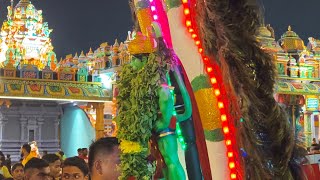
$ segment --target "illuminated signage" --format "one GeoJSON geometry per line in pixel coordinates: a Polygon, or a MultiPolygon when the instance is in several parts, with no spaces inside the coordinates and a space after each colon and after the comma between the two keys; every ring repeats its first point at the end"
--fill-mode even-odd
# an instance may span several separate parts
{"type": "Polygon", "coordinates": [[[307,110],[310,111],[317,111],[319,106],[319,99],[317,98],[307,98],[307,110]]]}

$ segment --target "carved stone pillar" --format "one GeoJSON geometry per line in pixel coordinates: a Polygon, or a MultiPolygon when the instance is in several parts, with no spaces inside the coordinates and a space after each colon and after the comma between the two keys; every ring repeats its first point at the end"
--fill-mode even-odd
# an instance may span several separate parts
{"type": "Polygon", "coordinates": [[[59,128],[60,120],[61,119],[57,118],[54,120],[54,124],[55,130],[54,137],[55,141],[59,141],[59,128]]]}
{"type": "Polygon", "coordinates": [[[26,130],[27,122],[27,118],[26,118],[23,116],[21,116],[20,121],[20,142],[25,142],[25,140],[27,139],[26,135],[27,137],[26,130]]]}
{"type": "Polygon", "coordinates": [[[315,138],[316,137],[315,126],[314,119],[315,121],[315,116],[316,116],[318,115],[311,114],[311,122],[310,120],[311,126],[311,134],[312,138],[315,138]]]}
{"type": "Polygon", "coordinates": [[[311,128],[312,130],[311,123],[311,117],[312,113],[310,112],[306,112],[304,115],[304,129],[305,139],[305,143],[307,147],[311,146],[312,140],[312,132],[311,128]]]}
{"type": "Polygon", "coordinates": [[[96,103],[95,102],[94,107],[96,110],[96,122],[95,127],[96,135],[96,139],[100,139],[100,138],[104,137],[104,103],[96,103]]]}
{"type": "Polygon", "coordinates": [[[35,136],[36,141],[41,141],[42,139],[42,126],[44,123],[44,118],[38,118],[37,121],[38,128],[36,129],[38,129],[38,133],[37,136],[35,136]]]}
{"type": "Polygon", "coordinates": [[[8,122],[8,118],[1,116],[0,121],[0,140],[6,139],[4,137],[4,132],[5,126],[7,123],[8,122]]]}

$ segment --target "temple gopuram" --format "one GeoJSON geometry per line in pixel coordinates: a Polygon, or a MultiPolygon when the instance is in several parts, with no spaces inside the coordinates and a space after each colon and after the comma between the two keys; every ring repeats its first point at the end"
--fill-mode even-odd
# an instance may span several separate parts
{"type": "MultiPolygon", "coordinates": [[[[105,118],[109,119],[104,110],[108,103],[112,102],[112,86],[108,85],[104,85],[99,81],[94,79],[104,78],[94,75],[92,70],[93,66],[105,68],[102,62],[106,55],[108,45],[102,45],[99,51],[95,52],[91,51],[85,55],[82,53],[71,62],[61,61],[58,63],[51,40],[50,35],[52,31],[44,20],[42,14],[42,10],[38,10],[29,0],[20,0],[15,6],[13,0],[8,8],[8,12],[7,19],[3,22],[0,33],[0,122],[1,126],[0,131],[0,149],[6,154],[11,154],[12,160],[17,161],[20,157],[19,150],[22,144],[29,142],[36,141],[39,149],[51,152],[56,152],[60,149],[64,150],[67,156],[73,156],[77,154],[76,149],[86,147],[96,138],[102,137],[106,135],[105,118]],[[94,113],[95,124],[91,123],[84,109],[94,113]],[[101,59],[93,62],[93,55],[101,59]],[[73,147],[69,146],[73,143],[73,147]]],[[[121,56],[118,50],[114,47],[114,51],[110,52],[114,57],[121,56]]],[[[119,44],[119,49],[123,48],[119,44]]]]}
{"type": "Polygon", "coordinates": [[[313,138],[320,139],[319,126],[319,110],[320,82],[320,67],[319,69],[320,61],[320,41],[312,37],[308,38],[309,42],[305,45],[304,41],[296,34],[289,25],[287,32],[284,33],[278,41],[275,40],[274,31],[269,25],[259,28],[257,38],[261,44],[261,48],[270,53],[273,57],[278,74],[277,81],[275,88],[275,98],[287,111],[289,118],[296,130],[296,134],[304,137],[306,146],[310,147],[313,138]]]}
{"type": "Polygon", "coordinates": [[[43,22],[42,10],[38,10],[27,0],[23,0],[18,3],[14,8],[11,6],[8,7],[8,13],[7,20],[3,24],[1,28],[0,37],[0,57],[1,67],[5,67],[9,64],[13,65],[14,68],[23,68],[24,65],[32,65],[36,66],[39,70],[43,70],[47,65],[53,72],[57,67],[57,61],[55,52],[52,50],[54,49],[51,42],[50,35],[52,31],[48,26],[48,22],[43,22]]]}

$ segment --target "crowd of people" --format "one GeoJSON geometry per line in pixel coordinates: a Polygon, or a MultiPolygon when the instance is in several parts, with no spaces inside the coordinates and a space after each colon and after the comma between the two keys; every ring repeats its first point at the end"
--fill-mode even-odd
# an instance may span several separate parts
{"type": "Polygon", "coordinates": [[[105,137],[94,142],[90,145],[89,150],[86,148],[78,148],[78,156],[66,158],[65,159],[62,151],[55,154],[51,154],[45,153],[41,158],[32,156],[30,144],[24,144],[21,149],[22,157],[21,162],[15,164],[11,167],[11,162],[5,160],[3,153],[0,153],[0,180],[68,180],[72,179],[81,180],[117,180],[120,174],[117,167],[120,163],[119,153],[120,153],[118,140],[114,137],[105,137]]]}

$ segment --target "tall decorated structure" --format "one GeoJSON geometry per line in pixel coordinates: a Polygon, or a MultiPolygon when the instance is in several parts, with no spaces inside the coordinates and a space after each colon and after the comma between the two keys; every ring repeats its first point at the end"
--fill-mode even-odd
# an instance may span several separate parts
{"type": "Polygon", "coordinates": [[[45,66],[49,66],[51,70],[55,70],[57,62],[55,51],[54,53],[50,37],[51,29],[49,29],[48,23],[43,21],[42,10],[37,10],[32,3],[28,0],[20,0],[18,4],[14,8],[12,0],[11,6],[7,7],[8,11],[7,20],[4,21],[1,28],[0,37],[0,62],[2,67],[6,66],[9,63],[16,67],[20,66],[24,64],[32,64],[37,66],[41,71],[45,66]]]}
{"type": "MultiPolygon", "coordinates": [[[[10,154],[13,162],[20,160],[19,150],[22,144],[35,141],[36,146],[40,148],[40,153],[45,150],[51,153],[55,153],[60,149],[64,151],[66,156],[73,156],[77,154],[77,148],[81,148],[88,147],[95,138],[105,137],[104,104],[111,101],[111,89],[99,82],[93,82],[91,71],[93,51],[90,51],[85,57],[84,53],[77,56],[71,61],[67,60],[57,64],[57,60],[50,37],[51,31],[48,26],[48,23],[43,21],[42,10],[37,10],[29,0],[21,0],[14,6],[13,0],[8,8],[8,15],[1,28],[0,35],[0,139],[0,150],[5,154],[10,154]],[[79,107],[84,107],[95,113],[95,123],[91,124],[85,111],[79,107]]],[[[96,65],[101,67],[101,62],[97,62],[96,65]]]]}

